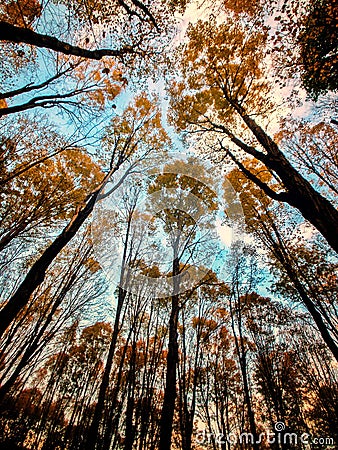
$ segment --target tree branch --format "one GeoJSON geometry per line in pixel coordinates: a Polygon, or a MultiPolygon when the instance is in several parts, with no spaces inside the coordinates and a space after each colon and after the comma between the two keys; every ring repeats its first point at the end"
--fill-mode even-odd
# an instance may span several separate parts
{"type": "Polygon", "coordinates": [[[255,147],[247,145],[247,144],[238,138],[227,128],[220,124],[219,125],[213,124],[213,125],[217,127],[226,134],[235,145],[247,153],[253,156],[258,159],[265,164],[269,163],[268,162],[268,156],[261,152],[256,149],[255,147]]]}
{"type": "Polygon", "coordinates": [[[12,97],[25,93],[30,92],[34,90],[38,90],[43,88],[47,86],[51,83],[64,75],[68,72],[72,70],[74,67],[68,67],[67,69],[63,71],[58,73],[41,83],[36,85],[32,85],[32,83],[28,84],[25,86],[21,88],[3,93],[0,93],[0,99],[12,98],[12,97]]]}
{"type": "Polygon", "coordinates": [[[135,54],[142,53],[129,46],[125,46],[120,49],[104,49],[90,50],[69,44],[51,36],[41,34],[27,28],[18,27],[9,23],[4,21],[0,21],[0,40],[4,41],[8,41],[16,43],[23,43],[42,48],[47,48],[54,51],[69,55],[81,57],[94,60],[99,60],[106,56],[117,57],[121,57],[127,54],[135,54]]]}
{"type": "Polygon", "coordinates": [[[271,189],[267,184],[262,181],[242,164],[233,154],[229,149],[227,149],[220,143],[221,148],[226,151],[226,154],[230,156],[230,157],[249,180],[256,184],[266,195],[275,200],[284,202],[288,202],[289,198],[289,194],[286,192],[282,192],[278,193],[271,189]]]}
{"type": "Polygon", "coordinates": [[[60,100],[67,98],[73,97],[81,93],[88,91],[88,87],[87,89],[81,89],[70,92],[65,94],[61,94],[41,96],[36,97],[30,100],[26,103],[19,105],[12,106],[4,108],[0,108],[0,117],[18,112],[24,111],[30,109],[37,107],[42,107],[55,106],[58,102],[60,100]]]}

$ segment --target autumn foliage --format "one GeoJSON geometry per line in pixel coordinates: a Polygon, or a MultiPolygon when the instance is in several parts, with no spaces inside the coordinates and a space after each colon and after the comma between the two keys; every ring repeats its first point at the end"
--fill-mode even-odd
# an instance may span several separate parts
{"type": "Polygon", "coordinates": [[[4,0],[0,6],[0,446],[3,450],[218,450],[297,450],[303,446],[295,437],[308,436],[314,447],[314,438],[325,438],[324,449],[338,445],[338,324],[337,255],[338,251],[337,66],[337,2],[322,0],[253,1],[243,0],[191,1],[181,0],[50,0],[4,0]],[[278,432],[278,440],[269,443],[267,432],[278,432]]]}

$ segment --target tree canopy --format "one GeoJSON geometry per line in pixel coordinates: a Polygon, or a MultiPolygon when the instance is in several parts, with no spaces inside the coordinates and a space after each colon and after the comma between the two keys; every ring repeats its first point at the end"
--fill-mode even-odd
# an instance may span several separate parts
{"type": "Polygon", "coordinates": [[[264,449],[334,448],[338,441],[338,322],[337,255],[338,251],[337,66],[337,1],[320,0],[219,0],[215,1],[183,0],[4,0],[0,6],[0,448],[11,450],[139,450],[264,449]]]}

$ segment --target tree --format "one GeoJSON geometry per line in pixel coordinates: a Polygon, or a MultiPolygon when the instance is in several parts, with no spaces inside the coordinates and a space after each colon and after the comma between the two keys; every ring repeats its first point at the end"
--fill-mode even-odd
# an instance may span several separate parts
{"type": "Polygon", "coordinates": [[[20,377],[22,378],[26,369],[34,366],[36,361],[43,359],[47,346],[56,339],[60,331],[68,322],[81,314],[89,296],[93,299],[102,294],[102,287],[95,283],[97,264],[92,257],[92,248],[88,241],[88,232],[79,238],[79,243],[73,243],[77,248],[67,249],[48,271],[44,285],[35,294],[29,303],[9,329],[1,343],[5,364],[1,374],[0,402],[20,377]]]}
{"type": "Polygon", "coordinates": [[[302,78],[305,89],[316,99],[319,95],[328,91],[336,91],[338,88],[338,80],[337,76],[338,62],[336,38],[337,34],[336,30],[337,22],[338,5],[334,2],[323,1],[317,2],[310,2],[310,10],[307,17],[303,21],[303,27],[298,39],[300,47],[300,55],[303,69],[302,78]]]}
{"type": "MultiPolygon", "coordinates": [[[[300,446],[277,439],[272,445],[263,437],[279,421],[286,425],[280,437],[295,433],[337,437],[338,335],[337,282],[337,169],[335,120],[315,122],[316,114],[297,120],[299,109],[290,118],[278,104],[280,81],[306,85],[314,97],[334,88],[335,46],[335,5],[322,0],[267,2],[243,0],[225,0],[207,5],[209,18],[188,26],[188,33],[168,59],[178,11],[185,12],[186,0],[57,0],[41,3],[37,0],[5,0],[0,6],[0,51],[1,55],[0,132],[0,445],[6,449],[170,450],[233,449],[289,450],[300,446]],[[169,85],[170,105],[139,91],[143,84],[160,91],[159,77],[169,85]],[[161,115],[169,107],[169,120],[184,137],[179,143],[161,115]],[[169,161],[175,143],[192,153],[169,161]],[[131,103],[121,112],[124,100],[131,103]]],[[[296,104],[299,99],[295,90],[281,104],[296,104]]],[[[192,4],[183,20],[184,27],[190,14],[202,5],[192,4]]],[[[322,100],[328,110],[333,103],[333,93],[322,100]]]]}
{"type": "MultiPolygon", "coordinates": [[[[212,403],[211,399],[204,399],[202,386],[205,374],[205,366],[210,362],[208,358],[212,359],[213,347],[219,339],[226,348],[228,342],[224,339],[225,335],[220,330],[223,325],[224,315],[222,309],[217,307],[224,301],[224,295],[228,293],[228,288],[219,281],[214,273],[210,273],[206,284],[198,287],[192,294],[188,293],[186,301],[180,311],[179,340],[180,355],[178,367],[178,395],[181,442],[181,447],[188,450],[193,448],[193,435],[196,416],[201,413],[199,406],[202,396],[206,403],[212,403]]],[[[221,375],[222,367],[214,382],[218,384],[225,374],[221,375]]],[[[218,370],[210,364],[208,376],[212,376],[213,369],[218,370]]],[[[217,355],[221,360],[221,354],[217,355]]],[[[221,420],[224,418],[222,414],[221,420]]]]}
{"type": "MultiPolygon", "coordinates": [[[[278,302],[265,298],[256,298],[255,308],[249,307],[246,313],[246,324],[250,337],[255,345],[254,372],[258,392],[263,396],[265,407],[262,408],[262,412],[273,427],[276,422],[283,422],[286,426],[284,432],[294,431],[301,434],[307,430],[301,414],[302,405],[305,400],[303,390],[303,381],[301,371],[298,364],[298,355],[294,347],[292,336],[296,334],[299,326],[303,319],[301,315],[293,316],[290,310],[278,302]],[[277,323],[278,331],[273,331],[277,323]]],[[[290,448],[290,443],[282,439],[277,448],[290,448]]]]}
{"type": "MultiPolygon", "coordinates": [[[[74,119],[75,111],[79,114],[92,114],[96,111],[102,111],[106,103],[112,102],[121,92],[126,85],[126,79],[122,75],[121,68],[110,61],[95,64],[90,61],[73,61],[73,58],[58,58],[55,59],[54,74],[48,77],[43,81],[32,82],[22,87],[1,93],[0,97],[4,102],[0,109],[0,117],[9,115],[20,112],[27,111],[40,107],[46,109],[56,106],[63,112],[65,112],[74,119]],[[38,93],[27,100],[27,96],[35,93],[38,93]],[[9,102],[15,102],[16,104],[9,104],[9,102]]],[[[39,74],[34,74],[38,80],[39,74]]]]}
{"type": "Polygon", "coordinates": [[[246,308],[255,308],[255,303],[261,300],[253,291],[258,280],[258,274],[257,267],[255,263],[255,254],[249,247],[233,246],[232,253],[229,262],[232,268],[230,290],[228,301],[232,334],[234,338],[236,353],[239,363],[243,386],[244,399],[247,412],[250,431],[253,437],[253,447],[255,450],[259,448],[258,443],[259,441],[252,398],[253,396],[250,387],[249,362],[250,342],[245,332],[245,325],[244,317],[246,308]]]}
{"type": "Polygon", "coordinates": [[[290,85],[290,78],[295,86],[305,89],[309,99],[317,101],[320,96],[337,90],[337,79],[335,75],[337,64],[336,42],[337,6],[336,2],[329,2],[325,0],[310,0],[305,2],[298,0],[288,0],[280,3],[268,2],[262,6],[269,23],[271,41],[269,45],[271,54],[274,64],[274,75],[277,81],[283,86],[290,85]]]}
{"type": "Polygon", "coordinates": [[[28,302],[31,295],[38,286],[43,282],[48,268],[61,251],[72,239],[89,216],[107,183],[115,172],[127,161],[137,154],[148,153],[152,150],[154,145],[162,145],[166,140],[166,136],[160,124],[158,112],[150,101],[141,96],[135,100],[135,107],[129,106],[126,110],[126,116],[118,119],[114,119],[113,124],[117,126],[112,137],[107,140],[108,146],[108,171],[95,188],[81,202],[67,224],[59,235],[43,252],[34,263],[16,291],[3,307],[0,313],[1,321],[0,332],[1,336],[20,311],[28,302]],[[133,116],[132,122],[127,120],[133,116]],[[113,146],[109,145],[113,139],[113,146]],[[120,123],[121,129],[117,128],[120,123]],[[154,139],[157,134],[158,140],[154,139]]]}
{"type": "Polygon", "coordinates": [[[117,302],[112,337],[110,342],[109,349],[102,380],[100,386],[98,397],[93,416],[87,435],[86,447],[88,450],[93,449],[98,449],[103,448],[103,445],[110,445],[110,440],[105,437],[100,440],[99,437],[99,430],[104,410],[106,397],[114,358],[119,334],[121,327],[121,317],[127,294],[126,290],[123,287],[123,281],[125,278],[125,274],[127,263],[130,263],[130,258],[137,258],[137,255],[132,255],[130,249],[132,245],[130,241],[132,238],[132,222],[136,207],[138,198],[138,192],[132,196],[130,203],[126,205],[126,210],[127,218],[126,229],[124,239],[124,245],[120,277],[120,283],[117,292],[117,302]]]}
{"type": "Polygon", "coordinates": [[[36,445],[42,442],[45,449],[53,445],[53,441],[58,440],[61,445],[67,445],[67,439],[76,441],[76,432],[82,421],[88,425],[87,409],[92,402],[102,374],[106,350],[112,331],[110,325],[106,323],[96,323],[85,328],[79,333],[74,335],[74,327],[65,334],[64,346],[59,353],[51,355],[37,374],[37,379],[41,378],[37,384],[44,390],[44,397],[43,412],[36,426],[36,445]],[[64,411],[68,411],[69,417],[68,423],[64,424],[62,431],[63,436],[58,435],[56,425],[64,411]]]}
{"type": "MultiPolygon", "coordinates": [[[[328,258],[326,248],[322,249],[316,242],[312,245],[302,243],[301,236],[295,233],[295,228],[301,226],[285,211],[283,215],[280,207],[276,215],[274,202],[259,189],[250,179],[246,179],[245,175],[236,168],[229,176],[234,187],[240,194],[248,228],[259,240],[272,258],[272,266],[278,270],[273,273],[277,279],[277,271],[282,270],[284,274],[282,283],[277,283],[284,296],[290,297],[286,292],[292,286],[290,299],[295,300],[291,293],[297,291],[296,298],[300,298],[312,317],[323,339],[337,360],[338,355],[337,348],[337,330],[334,304],[336,295],[332,295],[332,289],[335,282],[335,271],[336,263],[328,258]],[[314,261],[322,268],[318,273],[317,266],[314,261]],[[318,288],[323,282],[323,288],[318,288]],[[320,275],[322,269],[324,277],[320,275]],[[277,267],[273,263],[277,261],[277,267]]],[[[260,172],[260,166],[249,161],[250,170],[260,172]]],[[[269,181],[271,174],[265,173],[265,182],[269,181]]]]}
{"type": "Polygon", "coordinates": [[[171,106],[176,113],[171,113],[172,120],[179,130],[196,131],[213,136],[216,141],[212,151],[222,153],[235,163],[251,181],[255,183],[272,199],[287,203],[298,210],[324,237],[332,248],[337,252],[338,248],[337,236],[334,231],[338,221],[338,212],[331,202],[312,186],[310,182],[297,171],[278,145],[253,117],[254,113],[263,117],[272,105],[268,97],[269,84],[264,79],[264,58],[266,38],[266,29],[262,26],[259,32],[250,32],[249,25],[229,21],[218,26],[212,18],[209,22],[200,22],[195,26],[191,26],[188,31],[188,43],[181,46],[179,53],[179,65],[182,75],[182,82],[173,82],[171,106]],[[260,161],[265,169],[273,175],[274,185],[268,185],[252,172],[243,166],[239,155],[243,153],[260,161]]]}
{"type": "MultiPolygon", "coordinates": [[[[167,8],[171,11],[176,8],[183,8],[185,2],[177,1],[172,1],[154,4],[151,8],[145,3],[137,0],[132,0],[130,5],[123,1],[112,2],[108,9],[103,2],[87,5],[80,1],[74,0],[66,5],[65,12],[69,19],[74,13],[73,22],[88,30],[94,24],[98,24],[105,30],[104,25],[108,22],[112,22],[128,31],[129,36],[124,37],[134,40],[129,22],[134,22],[140,29],[141,33],[138,39],[138,45],[125,45],[120,48],[104,48],[93,50],[63,41],[54,36],[39,33],[33,30],[36,17],[44,15],[48,10],[48,5],[41,6],[38,2],[32,2],[28,1],[23,2],[23,9],[13,1],[10,5],[5,5],[2,15],[0,40],[27,44],[43,48],[47,48],[57,52],[97,60],[105,56],[120,57],[130,54],[142,53],[142,44],[147,43],[149,38],[153,38],[161,26],[165,24],[166,15],[161,18],[161,14],[167,8]]],[[[59,1],[60,5],[65,6],[63,1],[59,1]]],[[[66,30],[71,35],[71,28],[66,30]]],[[[123,40],[123,36],[119,35],[120,40],[123,40]]],[[[89,38],[85,43],[89,43],[89,38]]]]}
{"type": "MultiPolygon", "coordinates": [[[[177,334],[180,305],[180,294],[184,285],[184,273],[187,267],[191,265],[198,250],[203,252],[203,246],[207,240],[205,235],[198,232],[198,227],[207,230],[210,219],[206,214],[207,209],[211,215],[217,208],[213,191],[201,182],[187,175],[181,175],[177,173],[177,162],[172,169],[169,165],[164,167],[163,175],[159,175],[149,189],[152,194],[162,190],[158,201],[161,211],[157,214],[163,225],[164,232],[168,235],[172,254],[172,267],[171,271],[172,281],[172,294],[170,298],[171,306],[170,311],[166,381],[161,415],[160,432],[160,441],[159,446],[160,450],[169,450],[171,446],[174,414],[175,408],[178,353],[178,338],[177,334]],[[193,201],[192,198],[200,202],[193,201]],[[164,202],[162,197],[164,194],[164,202]]],[[[202,170],[203,175],[203,168],[194,167],[195,171],[202,170]]]]}
{"type": "Polygon", "coordinates": [[[24,120],[22,126],[26,126],[27,132],[27,137],[21,138],[21,143],[16,143],[14,139],[3,137],[4,143],[1,186],[0,190],[3,199],[1,207],[0,234],[0,251],[7,247],[12,241],[24,236],[31,238],[43,229],[47,232],[53,227],[55,228],[73,215],[76,208],[84,199],[87,192],[93,184],[98,183],[102,175],[99,167],[82,148],[69,148],[60,136],[56,133],[51,132],[47,137],[38,139],[37,134],[41,131],[35,122],[31,123],[24,120]],[[22,145],[25,152],[20,151],[22,145]],[[31,126],[32,133],[28,132],[31,126]]]}
{"type": "Polygon", "coordinates": [[[282,121],[282,126],[275,138],[285,149],[293,160],[293,163],[299,172],[304,176],[311,177],[312,182],[316,189],[325,194],[328,199],[335,205],[336,201],[338,174],[338,163],[334,149],[337,147],[337,134],[332,125],[322,122],[310,124],[305,121],[290,120],[282,121]]]}

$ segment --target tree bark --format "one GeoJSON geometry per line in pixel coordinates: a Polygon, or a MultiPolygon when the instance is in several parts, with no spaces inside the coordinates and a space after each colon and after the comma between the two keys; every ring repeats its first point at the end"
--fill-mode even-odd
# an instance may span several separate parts
{"type": "MultiPolygon", "coordinates": [[[[160,435],[159,450],[170,450],[174,416],[176,395],[176,382],[178,358],[178,346],[177,331],[179,307],[179,299],[177,282],[174,281],[174,294],[171,298],[171,312],[169,324],[169,339],[167,359],[166,382],[160,422],[160,435]]],[[[173,265],[173,275],[174,277],[179,275],[179,259],[174,256],[173,265]]]]}
{"type": "Polygon", "coordinates": [[[108,173],[95,191],[93,191],[86,203],[75,212],[71,220],[58,237],[47,248],[32,266],[14,294],[0,311],[0,338],[2,336],[10,324],[28,303],[31,295],[40,284],[44,281],[47,270],[54,260],[76,234],[82,225],[91,213],[99,196],[107,181],[118,168],[117,166],[108,173]]]}
{"type": "MultiPolygon", "coordinates": [[[[230,99],[228,99],[229,102],[241,117],[244,122],[265,150],[266,155],[256,150],[254,156],[262,162],[268,169],[277,174],[287,191],[282,195],[275,193],[283,201],[298,209],[302,216],[312,224],[323,236],[334,251],[338,253],[338,211],[329,201],[313,188],[309,182],[296,170],[284,155],[272,138],[247,114],[242,107],[230,99]]],[[[252,155],[249,147],[245,148],[241,144],[234,141],[241,149],[252,155]]],[[[268,191],[264,192],[272,198],[268,191]]]]}
{"type": "MultiPolygon", "coordinates": [[[[94,450],[102,447],[99,441],[99,432],[100,424],[104,410],[104,404],[106,395],[109,385],[109,380],[114,358],[120,325],[120,318],[126,295],[126,291],[119,287],[118,294],[118,298],[113,332],[106,363],[102,380],[100,386],[97,403],[94,412],[93,418],[87,434],[87,438],[85,448],[85,450],[94,450]]],[[[120,284],[121,286],[124,280],[125,268],[127,257],[128,248],[130,233],[132,218],[132,212],[129,216],[127,226],[122,263],[122,268],[120,276],[120,284]]]]}
{"type": "Polygon", "coordinates": [[[138,51],[129,46],[122,47],[121,49],[105,49],[89,50],[61,41],[54,37],[38,33],[28,28],[24,28],[13,25],[5,21],[0,21],[0,40],[4,41],[8,41],[16,43],[23,43],[42,48],[47,48],[54,51],[69,55],[81,57],[94,60],[99,60],[106,56],[117,57],[121,57],[127,54],[137,54],[138,51]]]}

